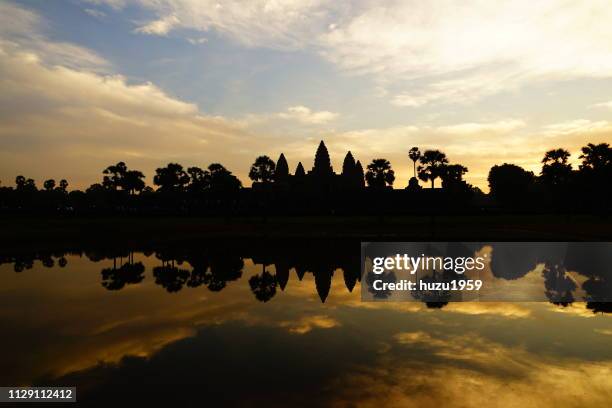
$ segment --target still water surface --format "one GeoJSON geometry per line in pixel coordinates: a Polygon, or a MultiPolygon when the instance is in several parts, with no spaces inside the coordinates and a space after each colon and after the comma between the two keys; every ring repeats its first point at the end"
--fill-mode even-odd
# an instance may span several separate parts
{"type": "MultiPolygon", "coordinates": [[[[270,247],[245,254],[199,245],[188,254],[167,249],[133,251],[98,249],[49,254],[3,256],[4,262],[0,267],[0,385],[75,385],[79,401],[107,406],[118,401],[196,406],[215,404],[247,406],[391,406],[423,407],[484,406],[509,407],[605,407],[612,401],[612,318],[578,301],[564,307],[546,302],[520,303],[452,302],[437,308],[416,302],[390,303],[361,302],[358,259],[343,257],[332,259],[328,249],[324,256],[303,256],[304,262],[289,262],[270,255],[270,247]]],[[[289,254],[289,248],[276,251],[289,254]]]]}

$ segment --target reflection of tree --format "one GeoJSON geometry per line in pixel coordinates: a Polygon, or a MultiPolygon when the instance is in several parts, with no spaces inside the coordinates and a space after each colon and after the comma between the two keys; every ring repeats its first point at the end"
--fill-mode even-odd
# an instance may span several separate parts
{"type": "Polygon", "coordinates": [[[593,313],[612,313],[612,302],[588,302],[587,304],[587,308],[593,311],[593,313]]]}
{"type": "Polygon", "coordinates": [[[565,267],[555,264],[546,263],[542,274],[544,278],[545,290],[545,294],[551,303],[563,306],[567,306],[575,301],[572,292],[576,289],[577,285],[570,277],[566,275],[565,267]]]}
{"type": "Polygon", "coordinates": [[[128,261],[124,264],[123,262],[124,254],[119,255],[119,267],[117,267],[117,256],[112,256],[114,265],[110,268],[106,268],[101,271],[102,279],[102,286],[109,290],[120,290],[127,284],[136,284],[141,282],[144,278],[145,266],[140,262],[134,263],[134,252],[129,252],[126,257],[128,261]]]}
{"type": "Polygon", "coordinates": [[[206,275],[203,283],[212,291],[220,291],[226,286],[226,282],[239,279],[242,275],[242,271],[244,264],[242,259],[237,256],[232,256],[229,254],[216,254],[210,258],[210,270],[206,275]]]}
{"type": "Polygon", "coordinates": [[[165,288],[167,292],[171,293],[180,291],[190,276],[189,271],[175,267],[173,260],[160,266],[153,268],[153,274],[155,278],[155,283],[165,288]]]}
{"type": "MultiPolygon", "coordinates": [[[[417,286],[417,289],[411,292],[412,296],[416,299],[426,303],[428,308],[441,308],[446,305],[451,298],[451,292],[447,290],[422,290],[417,286]]],[[[457,280],[457,273],[447,271],[441,272],[437,272],[434,270],[430,276],[421,277],[420,282],[421,281],[427,284],[438,283],[449,283],[453,280],[457,280]]],[[[419,280],[417,279],[417,285],[419,285],[419,280]]]]}
{"type": "Polygon", "coordinates": [[[391,296],[391,290],[374,290],[374,281],[380,280],[384,283],[395,283],[397,280],[395,273],[391,271],[380,274],[376,274],[372,272],[368,272],[366,276],[366,283],[369,294],[370,293],[373,295],[374,299],[385,299],[391,296]]]}
{"type": "Polygon", "coordinates": [[[263,267],[263,272],[259,275],[254,276],[249,279],[249,283],[251,290],[255,296],[258,301],[262,302],[266,302],[276,295],[276,288],[277,282],[275,277],[267,271],[265,269],[265,264],[263,267]]]}
{"type": "Polygon", "coordinates": [[[127,263],[122,265],[118,268],[106,268],[102,270],[102,286],[109,290],[120,290],[127,284],[136,284],[141,282],[144,278],[145,267],[140,261],[135,263],[127,263]]]}

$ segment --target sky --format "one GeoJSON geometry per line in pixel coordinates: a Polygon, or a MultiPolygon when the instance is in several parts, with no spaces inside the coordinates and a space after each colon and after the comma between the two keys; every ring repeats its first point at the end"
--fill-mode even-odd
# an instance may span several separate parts
{"type": "Polygon", "coordinates": [[[365,165],[377,157],[389,159],[396,173],[395,188],[404,188],[413,172],[407,152],[412,147],[443,150],[451,162],[468,166],[467,181],[487,191],[487,173],[494,164],[513,163],[538,173],[546,150],[561,147],[569,150],[576,166],[581,145],[612,141],[612,11],[607,0],[577,1],[477,0],[384,1],[252,0],[247,1],[167,0],[100,0],[0,1],[0,182],[11,186],[19,173],[35,179],[40,186],[46,178],[67,179],[75,189],[100,181],[103,168],[120,161],[145,173],[150,184],[156,168],[171,162],[202,168],[219,161],[249,186],[248,169],[257,156],[265,154],[276,160],[283,151],[292,171],[300,160],[308,171],[320,139],[325,141],[337,173],[348,150],[365,165]]]}

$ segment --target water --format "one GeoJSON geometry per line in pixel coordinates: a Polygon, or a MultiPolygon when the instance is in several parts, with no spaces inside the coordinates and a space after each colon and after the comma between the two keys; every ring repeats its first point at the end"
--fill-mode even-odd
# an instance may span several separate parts
{"type": "Polygon", "coordinates": [[[4,263],[0,267],[0,385],[75,385],[78,401],[105,406],[121,403],[167,403],[176,406],[229,405],[250,406],[406,406],[410,407],[497,406],[604,407],[612,400],[612,320],[609,314],[597,313],[579,301],[565,307],[545,302],[521,303],[450,303],[431,308],[420,302],[361,302],[359,275],[359,243],[344,242],[192,242],[188,245],[158,248],[98,246],[62,252],[18,251],[3,255],[4,263]]]}

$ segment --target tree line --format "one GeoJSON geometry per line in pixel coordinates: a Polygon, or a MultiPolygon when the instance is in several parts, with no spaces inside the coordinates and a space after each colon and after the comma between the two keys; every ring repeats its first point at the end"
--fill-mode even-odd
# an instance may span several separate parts
{"type": "MultiPolygon", "coordinates": [[[[124,161],[103,168],[101,181],[93,184],[84,191],[76,190],[69,191],[67,180],[46,179],[39,190],[34,180],[21,175],[16,177],[14,186],[0,186],[0,211],[34,211],[53,212],[140,211],[153,208],[186,212],[193,208],[226,210],[239,207],[246,211],[268,205],[272,198],[284,197],[283,205],[299,205],[291,197],[315,199],[320,202],[335,196],[343,196],[356,199],[360,194],[383,194],[391,200],[413,193],[417,196],[430,197],[422,203],[462,200],[470,205],[477,201],[509,208],[526,208],[542,205],[550,208],[591,209],[595,207],[606,210],[611,208],[612,149],[608,143],[588,144],[580,149],[578,169],[570,163],[571,152],[560,148],[547,151],[541,161],[541,171],[537,175],[515,164],[505,163],[491,167],[488,176],[490,192],[487,196],[463,179],[469,168],[457,163],[451,163],[445,153],[439,150],[420,150],[417,146],[410,149],[406,158],[412,162],[413,174],[406,189],[394,189],[395,173],[388,159],[376,158],[367,165],[365,170],[349,151],[344,160],[341,174],[334,173],[327,149],[321,141],[311,171],[306,172],[300,161],[292,175],[283,153],[275,163],[267,154],[257,157],[250,168],[249,177],[253,182],[252,188],[244,188],[240,180],[220,163],[212,163],[207,168],[193,167],[184,168],[180,163],[170,163],[156,170],[153,179],[153,186],[146,186],[144,172],[129,168],[124,161]],[[431,186],[426,190],[419,184],[419,180],[431,186]],[[436,188],[436,180],[441,180],[441,188],[436,188]]],[[[346,198],[341,205],[353,205],[346,198]]]]}

